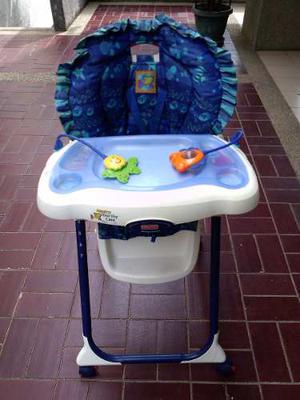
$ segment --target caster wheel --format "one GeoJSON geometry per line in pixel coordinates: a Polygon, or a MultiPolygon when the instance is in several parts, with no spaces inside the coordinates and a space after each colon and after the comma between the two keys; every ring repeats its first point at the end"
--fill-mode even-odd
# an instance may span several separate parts
{"type": "Polygon", "coordinates": [[[235,366],[232,364],[231,360],[227,359],[224,362],[216,365],[216,369],[218,373],[224,376],[230,376],[234,374],[235,370],[235,366]]]}
{"type": "Polygon", "coordinates": [[[82,378],[88,378],[96,376],[97,374],[96,368],[92,366],[80,366],[79,369],[79,374],[80,374],[82,378]]]}

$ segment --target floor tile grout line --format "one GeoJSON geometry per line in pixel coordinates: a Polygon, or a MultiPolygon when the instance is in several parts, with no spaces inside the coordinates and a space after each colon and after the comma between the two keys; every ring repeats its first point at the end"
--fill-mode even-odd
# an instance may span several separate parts
{"type": "MultiPolygon", "coordinates": [[[[132,285],[130,282],[129,289],[128,306],[127,313],[127,317],[122,319],[126,321],[125,339],[125,343],[124,346],[126,354],[128,354],[127,350],[128,344],[129,333],[129,329],[130,321],[133,319],[130,317],[131,309],[131,301],[132,289],[132,285]]],[[[124,367],[123,375],[123,379],[127,378],[126,377],[126,364],[124,367]]],[[[102,304],[102,299],[101,301],[101,306],[102,304]]],[[[105,276],[106,277],[107,277],[106,273],[105,276]]],[[[105,278],[104,279],[105,281],[105,278]]],[[[104,291],[103,292],[104,294],[104,291]]]]}
{"type": "MultiPolygon", "coordinates": [[[[187,345],[189,352],[190,350],[190,317],[190,306],[189,308],[190,300],[189,291],[188,278],[184,276],[184,288],[186,303],[186,318],[187,322],[186,323],[187,341],[187,345]]],[[[188,373],[189,379],[191,382],[192,378],[192,372],[190,362],[188,365],[188,373]]],[[[201,234],[202,226],[201,228],[199,223],[200,235],[199,252],[201,252],[201,234]]],[[[190,394],[191,400],[193,400],[193,392],[192,385],[190,385],[190,394]]]]}
{"type": "MultiPolygon", "coordinates": [[[[59,377],[59,375],[63,362],[63,353],[64,349],[68,346],[65,345],[70,329],[71,322],[72,320],[71,316],[74,304],[75,304],[76,297],[76,293],[77,289],[79,286],[79,277],[77,272],[77,275],[76,284],[73,292],[70,292],[73,294],[72,299],[70,306],[69,316],[66,317],[67,323],[67,327],[63,341],[62,345],[60,361],[57,373],[59,377]]],[[[80,327],[82,331],[82,318],[83,317],[79,318],[80,322],[80,327]]]]}
{"type": "MultiPolygon", "coordinates": [[[[121,400],[125,400],[125,377],[124,375],[123,377],[123,378],[121,382],[122,386],[121,400]]],[[[123,376],[124,374],[124,369],[125,371],[126,366],[124,366],[123,371],[123,376]]]]}
{"type": "MultiPolygon", "coordinates": [[[[22,285],[21,286],[20,290],[19,295],[16,302],[16,306],[14,310],[15,313],[15,311],[19,302],[20,297],[20,295],[22,299],[22,297],[24,292],[23,291],[25,284],[26,283],[29,271],[29,269],[27,269],[25,274],[22,285]]],[[[25,376],[26,376],[30,363],[32,355],[34,350],[35,344],[34,344],[31,352],[28,358],[28,364],[26,368],[25,366],[25,376]]],[[[36,329],[38,329],[40,319],[37,323],[36,329]]],[[[32,263],[33,255],[32,257],[31,261],[32,263]]],[[[5,345],[3,343],[3,349],[5,345]]],[[[1,351],[0,353],[0,358],[1,356],[1,351]]]]}
{"type": "MultiPolygon", "coordinates": [[[[246,305],[244,298],[243,288],[241,283],[241,279],[240,278],[239,273],[236,274],[239,287],[241,299],[241,303],[242,303],[245,320],[245,323],[248,335],[249,342],[251,350],[252,358],[254,366],[256,378],[258,385],[261,399],[264,400],[264,397],[262,389],[260,382],[260,378],[254,350],[250,329],[246,305]]],[[[234,257],[236,262],[237,267],[238,265],[238,261],[236,258],[235,249],[232,236],[231,235],[231,229],[229,225],[228,230],[229,234],[229,238],[233,252],[234,257]]],[[[252,160],[253,163],[254,161],[253,156],[250,148],[250,156],[252,160]]],[[[239,116],[238,115],[238,119],[242,127],[241,119],[240,121],[239,116]]],[[[255,241],[256,246],[257,248],[257,244],[255,241]]],[[[254,165],[256,165],[255,162],[254,165]]]]}
{"type": "MultiPolygon", "coordinates": [[[[55,378],[54,383],[55,381],[52,393],[51,400],[55,400],[56,395],[58,390],[59,381],[60,380],[56,379],[55,378]]],[[[85,398],[84,400],[86,400],[85,398]]]]}
{"type": "MultiPolygon", "coordinates": [[[[48,295],[53,296],[59,295],[57,296],[64,295],[69,295],[73,294],[74,296],[74,292],[72,291],[65,292],[53,291],[46,292],[38,291],[25,291],[21,290],[20,293],[22,293],[22,297],[24,294],[43,295],[48,295]]],[[[25,272],[29,272],[31,271],[27,271],[25,272]]],[[[73,305],[73,300],[72,303],[73,305]]]]}
{"type": "Polygon", "coordinates": [[[82,400],[87,400],[89,397],[90,392],[91,388],[91,382],[94,382],[92,381],[88,383],[87,393],[86,394],[86,398],[82,400]]]}
{"type": "MultiPolygon", "coordinates": [[[[219,384],[224,385],[226,384],[240,386],[249,386],[254,385],[258,386],[259,384],[266,385],[290,386],[291,387],[296,386],[300,387],[300,381],[291,382],[273,381],[260,381],[259,383],[256,381],[223,381],[213,380],[209,381],[193,380],[191,383],[194,384],[212,385],[219,384]]],[[[61,378],[36,378],[6,377],[1,377],[1,381],[9,382],[13,381],[36,381],[47,382],[51,381],[54,382],[58,381],[59,382],[78,382],[78,378],[73,377],[61,378]]],[[[172,380],[164,380],[157,382],[156,380],[144,379],[139,380],[133,379],[126,379],[123,383],[137,383],[146,384],[150,383],[173,384],[177,384],[178,382],[186,384],[190,383],[190,381],[185,379],[185,380],[176,381],[172,380]]],[[[120,379],[116,378],[111,379],[107,378],[102,379],[96,378],[87,378],[79,382],[94,383],[94,384],[101,383],[119,383],[123,382],[120,379]]]]}
{"type": "MultiPolygon", "coordinates": [[[[101,292],[99,310],[98,309],[97,319],[103,319],[102,314],[103,299],[104,297],[105,283],[107,280],[108,276],[104,273],[101,285],[101,292]]],[[[89,270],[88,273],[90,275],[91,270],[89,270]]]]}
{"type": "Polygon", "coordinates": [[[296,294],[292,295],[280,294],[261,294],[244,294],[244,297],[251,298],[297,298],[298,300],[298,295],[296,294]]]}
{"type": "MultiPolygon", "coordinates": [[[[272,165],[274,169],[277,174],[277,176],[281,176],[279,171],[278,168],[277,168],[275,163],[271,155],[269,155],[269,158],[272,165]]],[[[287,156],[286,154],[285,152],[285,156],[287,156]]]]}
{"type": "Polygon", "coordinates": [[[295,382],[294,381],[292,370],[290,365],[289,360],[285,347],[284,342],[280,328],[279,323],[280,322],[276,322],[276,326],[280,342],[282,349],[282,350],[286,364],[288,371],[291,382],[295,382]]]}
{"type": "MultiPolygon", "coordinates": [[[[20,292],[13,309],[11,314],[12,315],[7,317],[10,318],[10,321],[5,334],[4,338],[2,342],[2,346],[0,349],[0,359],[6,344],[10,331],[12,324],[15,319],[14,317],[16,309],[18,305],[20,298],[22,298],[21,293],[22,292],[20,292]]],[[[26,275],[25,273],[24,280],[23,284],[24,284],[26,275]]]]}
{"type": "MultiPolygon", "coordinates": [[[[65,242],[66,237],[69,232],[60,232],[60,235],[58,231],[57,234],[57,236],[61,236],[59,242],[58,246],[53,262],[53,269],[56,270],[56,267],[60,257],[61,257],[65,242]]],[[[46,234],[54,233],[56,232],[49,232],[44,230],[42,234],[42,237],[46,236],[46,234]]],[[[45,228],[49,220],[45,223],[44,228],[45,228]]],[[[78,267],[76,269],[78,272],[78,267]]],[[[73,231],[72,232],[73,234],[73,231]]],[[[77,258],[76,259],[77,261],[77,258]]]]}
{"type": "Polygon", "coordinates": [[[224,388],[225,400],[233,400],[228,391],[228,384],[230,384],[229,382],[225,382],[224,384],[224,388]]]}
{"type": "MultiPolygon", "coordinates": [[[[66,341],[70,331],[70,324],[71,320],[70,319],[66,317],[65,319],[67,320],[67,326],[64,339],[62,345],[61,354],[58,367],[57,374],[57,378],[59,378],[61,369],[62,369],[63,363],[63,357],[64,349],[68,348],[73,346],[68,346],[66,345],[66,341]]],[[[81,323],[81,320],[80,321],[81,323]]]]}
{"type": "MultiPolygon", "coordinates": [[[[124,342],[125,353],[128,354],[127,348],[128,344],[129,332],[129,323],[132,319],[130,318],[131,308],[131,303],[132,289],[132,285],[130,282],[129,287],[128,305],[127,314],[127,318],[125,318],[126,323],[125,328],[125,344],[124,342]]],[[[127,367],[125,364],[123,368],[122,376],[123,382],[126,378],[127,367]]],[[[124,397],[125,395],[125,383],[124,385],[124,397]]],[[[156,380],[157,378],[158,373],[156,370],[156,380]]],[[[102,306],[102,302],[103,298],[102,296],[101,304],[102,306]]]]}
{"type": "MultiPolygon", "coordinates": [[[[189,383],[189,390],[190,388],[189,394],[190,400],[193,400],[193,384],[191,380],[191,378],[190,376],[189,383]]],[[[189,368],[189,372],[190,374],[190,369],[192,368],[189,368]]]]}
{"type": "MultiPolygon", "coordinates": [[[[34,351],[37,345],[37,343],[35,340],[33,344],[28,357],[27,364],[25,367],[24,371],[24,375],[26,378],[29,371],[29,369],[31,362],[34,351]]],[[[38,334],[38,332],[40,324],[41,318],[39,318],[37,322],[37,324],[35,330],[35,339],[37,338],[38,334]]]]}
{"type": "MultiPolygon", "coordinates": [[[[262,253],[261,255],[261,250],[259,246],[258,240],[257,239],[256,234],[253,234],[252,236],[255,244],[257,253],[261,264],[261,270],[264,274],[266,272],[265,267],[263,260],[262,253]]],[[[272,221],[273,223],[275,222],[273,221],[272,221]]]]}
{"type": "Polygon", "coordinates": [[[300,206],[300,203],[288,203],[295,222],[300,234],[300,220],[297,219],[295,211],[293,205],[295,204],[300,206]]]}
{"type": "MultiPolygon", "coordinates": [[[[291,192],[299,192],[300,190],[299,188],[270,188],[266,188],[266,190],[271,190],[277,192],[283,192],[287,190],[288,189],[290,193],[291,192]]],[[[291,203],[286,201],[271,201],[272,204],[299,204],[298,200],[297,202],[295,202],[291,203]]],[[[268,176],[263,176],[263,178],[267,177],[268,176]]],[[[273,177],[276,178],[278,177],[273,177]]],[[[261,218],[263,218],[262,216],[261,218]]]]}
{"type": "MultiPolygon", "coordinates": [[[[48,320],[53,318],[61,320],[68,320],[69,316],[52,316],[39,315],[35,316],[14,316],[13,319],[16,320],[33,320],[44,319],[48,320]]],[[[186,319],[163,319],[151,318],[150,320],[155,322],[157,321],[180,322],[186,322],[186,319]]],[[[246,319],[227,319],[225,320],[220,318],[220,322],[225,323],[244,323],[246,319]]],[[[251,323],[265,323],[276,322],[276,319],[267,320],[261,319],[249,319],[248,322],[251,323]]],[[[277,321],[280,323],[289,324],[300,324],[300,320],[284,320],[277,321]]],[[[122,320],[126,321],[126,318],[106,318],[102,321],[107,321],[122,320]]],[[[200,319],[193,319],[188,322],[204,322],[208,323],[210,320],[200,319]]],[[[133,321],[146,321],[149,319],[133,318],[133,321]]],[[[0,319],[11,319],[11,316],[7,315],[8,316],[1,316],[0,319]]],[[[71,320],[77,321],[81,318],[77,317],[75,318],[71,318],[71,320]]],[[[77,347],[75,346],[66,346],[69,347],[77,347]]]]}

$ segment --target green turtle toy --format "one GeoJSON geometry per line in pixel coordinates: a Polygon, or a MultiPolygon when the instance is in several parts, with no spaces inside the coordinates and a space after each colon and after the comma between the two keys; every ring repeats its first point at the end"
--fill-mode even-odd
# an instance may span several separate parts
{"type": "Polygon", "coordinates": [[[113,154],[106,157],[103,162],[105,167],[105,169],[102,174],[103,178],[112,179],[117,179],[121,183],[127,183],[130,175],[140,174],[141,172],[140,168],[138,168],[138,161],[137,157],[131,157],[127,160],[121,156],[113,154]]]}

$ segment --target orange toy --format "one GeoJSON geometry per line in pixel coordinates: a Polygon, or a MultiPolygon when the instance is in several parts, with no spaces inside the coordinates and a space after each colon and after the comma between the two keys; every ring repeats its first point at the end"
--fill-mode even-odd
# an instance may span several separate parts
{"type": "Polygon", "coordinates": [[[178,171],[182,173],[185,172],[193,166],[199,163],[203,158],[205,154],[203,152],[196,148],[191,148],[187,149],[181,150],[180,151],[169,154],[169,158],[173,167],[178,171]]]}

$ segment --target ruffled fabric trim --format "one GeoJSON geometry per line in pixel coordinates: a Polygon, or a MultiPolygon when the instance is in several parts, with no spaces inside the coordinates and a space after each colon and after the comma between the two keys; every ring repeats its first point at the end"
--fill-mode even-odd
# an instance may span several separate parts
{"type": "Polygon", "coordinates": [[[236,104],[237,86],[236,70],[233,64],[229,51],[218,47],[214,41],[183,25],[163,14],[161,14],[150,20],[134,20],[128,19],[119,21],[101,28],[94,33],[87,36],[80,41],[75,49],[76,55],[73,61],[59,65],[57,73],[57,82],[55,99],[57,111],[59,112],[61,122],[66,132],[76,136],[82,136],[81,132],[76,130],[75,124],[73,118],[72,110],[69,104],[69,94],[71,83],[71,75],[74,68],[82,58],[88,56],[89,42],[95,38],[129,30],[136,32],[148,32],[155,31],[162,26],[167,26],[176,31],[181,35],[192,40],[205,40],[209,50],[214,56],[218,64],[221,77],[222,91],[222,96],[220,108],[218,115],[212,126],[212,131],[216,134],[221,134],[234,113],[236,104]]]}
{"type": "Polygon", "coordinates": [[[76,131],[76,127],[74,122],[72,109],[69,102],[69,98],[71,83],[71,75],[74,68],[79,61],[89,53],[85,51],[77,54],[73,60],[65,63],[58,66],[57,75],[57,79],[55,97],[55,105],[61,122],[64,128],[65,132],[74,136],[81,137],[83,133],[80,131],[76,131]]]}

